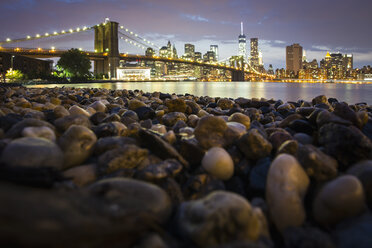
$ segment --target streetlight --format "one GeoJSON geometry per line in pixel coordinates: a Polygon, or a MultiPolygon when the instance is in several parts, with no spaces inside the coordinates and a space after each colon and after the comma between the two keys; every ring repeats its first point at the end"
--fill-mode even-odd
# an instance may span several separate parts
{"type": "Polygon", "coordinates": [[[11,57],[11,70],[13,70],[14,59],[15,57],[13,54],[11,57]]]}

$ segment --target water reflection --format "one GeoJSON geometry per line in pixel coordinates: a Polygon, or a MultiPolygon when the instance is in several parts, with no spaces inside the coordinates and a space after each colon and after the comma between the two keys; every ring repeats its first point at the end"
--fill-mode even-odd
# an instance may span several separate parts
{"type": "Polygon", "coordinates": [[[187,93],[199,96],[224,97],[236,98],[240,97],[253,98],[280,99],[284,101],[295,101],[302,99],[309,101],[316,96],[324,94],[328,97],[332,97],[336,98],[340,101],[345,101],[349,103],[367,102],[368,104],[372,104],[372,84],[346,84],[298,83],[282,83],[260,82],[120,82],[116,83],[91,83],[69,84],[64,84],[34,85],[29,87],[64,87],[93,88],[102,88],[115,90],[118,89],[124,89],[133,90],[138,89],[147,92],[152,92],[157,91],[167,93],[183,94],[187,93]]]}

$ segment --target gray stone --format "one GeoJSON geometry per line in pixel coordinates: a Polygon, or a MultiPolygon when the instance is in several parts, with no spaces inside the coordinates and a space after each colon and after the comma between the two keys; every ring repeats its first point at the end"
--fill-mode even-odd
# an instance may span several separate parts
{"type": "Polygon", "coordinates": [[[213,147],[208,150],[205,154],[201,162],[204,169],[210,174],[221,180],[226,180],[230,179],[233,175],[234,173],[234,164],[229,154],[230,153],[227,153],[225,149],[218,147],[213,147]]]}
{"type": "Polygon", "coordinates": [[[56,136],[53,130],[50,128],[46,126],[42,126],[44,127],[27,127],[22,130],[22,136],[25,137],[35,137],[44,138],[53,142],[56,140],[56,136]]]}
{"type": "Polygon", "coordinates": [[[62,169],[63,165],[63,154],[60,148],[54,143],[50,141],[43,138],[27,137],[19,138],[12,141],[6,146],[2,153],[1,162],[9,166],[38,167],[51,167],[57,169],[62,169]]]}
{"type": "Polygon", "coordinates": [[[195,129],[194,134],[196,138],[200,144],[204,149],[208,149],[212,147],[223,147],[225,144],[225,140],[224,136],[227,129],[227,125],[225,121],[220,118],[213,116],[206,116],[202,118],[201,118],[198,123],[195,129]]]}
{"type": "Polygon", "coordinates": [[[54,121],[54,125],[55,125],[57,129],[63,132],[67,130],[71,125],[79,125],[84,126],[88,128],[91,128],[91,123],[88,117],[84,115],[68,115],[70,116],[61,117],[54,121]]]}
{"type": "Polygon", "coordinates": [[[240,138],[237,143],[239,148],[245,155],[248,159],[256,160],[270,155],[272,148],[272,147],[271,143],[264,138],[257,129],[251,129],[251,130],[240,138]]]}
{"type": "Polygon", "coordinates": [[[162,121],[166,126],[171,127],[177,123],[177,121],[181,120],[185,122],[187,122],[187,118],[185,114],[180,112],[171,112],[166,114],[162,117],[162,121]]]}

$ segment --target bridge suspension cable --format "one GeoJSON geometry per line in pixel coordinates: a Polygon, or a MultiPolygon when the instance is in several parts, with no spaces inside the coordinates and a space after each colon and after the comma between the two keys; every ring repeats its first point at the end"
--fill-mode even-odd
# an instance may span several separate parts
{"type": "Polygon", "coordinates": [[[145,43],[140,41],[138,41],[135,39],[119,31],[117,32],[122,35],[124,35],[119,38],[122,40],[123,40],[128,43],[132,45],[142,49],[145,50],[147,48],[152,48],[152,47],[145,43]]]}
{"type": "MultiPolygon", "coordinates": [[[[135,33],[127,28],[123,27],[121,24],[120,29],[126,32],[132,36],[136,37],[137,39],[141,40],[141,42],[145,43],[147,47],[151,47],[151,46],[156,48],[159,49],[159,47],[152,42],[144,38],[143,38],[136,33],[135,33]]],[[[122,34],[120,31],[119,32],[122,34]]]]}
{"type": "Polygon", "coordinates": [[[63,35],[78,33],[85,32],[94,28],[96,26],[89,27],[85,26],[83,27],[79,27],[75,29],[71,29],[61,30],[60,32],[54,31],[53,33],[49,33],[47,32],[43,34],[37,34],[33,36],[31,36],[29,35],[23,38],[15,39],[8,38],[4,41],[0,41],[0,45],[7,44],[11,44],[13,43],[26,41],[35,40],[51,37],[55,37],[63,35]]]}

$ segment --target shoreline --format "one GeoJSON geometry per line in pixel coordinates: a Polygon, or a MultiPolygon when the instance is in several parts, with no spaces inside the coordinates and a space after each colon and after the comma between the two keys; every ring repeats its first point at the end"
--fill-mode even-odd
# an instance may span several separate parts
{"type": "Polygon", "coordinates": [[[320,95],[309,101],[284,102],[280,100],[212,97],[133,90],[116,90],[85,88],[36,88],[19,86],[9,87],[0,87],[0,227],[0,244],[9,246],[88,247],[116,246],[127,247],[159,244],[163,247],[232,247],[236,246],[277,247],[289,245],[300,248],[304,241],[312,247],[338,247],[344,244],[370,244],[372,234],[371,221],[372,197],[370,185],[372,178],[372,106],[361,103],[345,103],[341,100],[320,95]]]}

